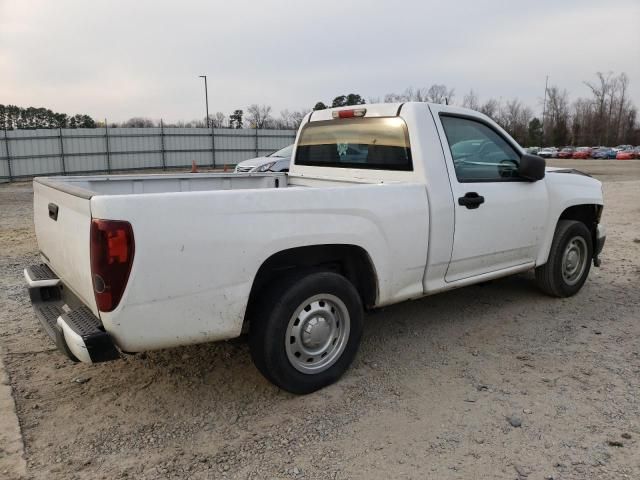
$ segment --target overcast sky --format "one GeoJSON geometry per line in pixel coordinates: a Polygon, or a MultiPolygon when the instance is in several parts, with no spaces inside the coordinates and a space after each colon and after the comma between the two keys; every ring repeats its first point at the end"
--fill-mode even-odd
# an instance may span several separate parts
{"type": "Polygon", "coordinates": [[[336,95],[354,92],[368,98],[405,90],[406,86],[423,87],[439,82],[455,89],[457,101],[472,87],[482,99],[518,97],[538,111],[547,73],[551,84],[568,89],[572,99],[588,93],[582,81],[593,79],[595,71],[626,72],[630,78],[631,98],[640,107],[640,0],[635,0],[441,1],[412,0],[408,1],[294,1],[184,0],[162,1],[0,0],[0,103],[46,107],[69,114],[84,113],[118,122],[136,116],[177,121],[204,117],[204,88],[198,75],[208,74],[210,112],[229,112],[253,103],[270,104],[274,110],[310,108],[319,100],[330,102],[336,95]]]}

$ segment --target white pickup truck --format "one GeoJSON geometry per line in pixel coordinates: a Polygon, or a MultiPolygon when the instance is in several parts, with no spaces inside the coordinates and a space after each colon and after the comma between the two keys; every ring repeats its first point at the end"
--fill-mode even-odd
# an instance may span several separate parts
{"type": "Polygon", "coordinates": [[[34,179],[34,220],[42,264],[25,268],[25,277],[35,309],[45,329],[71,359],[90,363],[118,359],[122,354],[233,338],[247,332],[253,362],[269,381],[292,393],[308,393],[336,381],[352,363],[362,334],[363,311],[533,269],[542,292],[561,298],[578,293],[603,247],[605,236],[600,220],[603,207],[601,182],[574,170],[545,168],[545,160],[526,154],[510,136],[485,115],[469,110],[425,102],[337,108],[309,113],[298,132],[289,174],[194,174],[98,176],[41,178],[34,179]]]}

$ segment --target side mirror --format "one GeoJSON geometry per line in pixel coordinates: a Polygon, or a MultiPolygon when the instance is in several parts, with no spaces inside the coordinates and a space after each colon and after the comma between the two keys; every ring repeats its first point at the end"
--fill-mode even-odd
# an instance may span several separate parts
{"type": "Polygon", "coordinates": [[[529,154],[525,154],[521,157],[517,175],[530,181],[537,181],[543,179],[545,176],[546,160],[538,156],[529,154]]]}

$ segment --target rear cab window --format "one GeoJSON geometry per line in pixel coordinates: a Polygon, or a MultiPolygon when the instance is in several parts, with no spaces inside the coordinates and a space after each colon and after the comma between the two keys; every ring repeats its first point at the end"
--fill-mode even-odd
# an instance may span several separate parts
{"type": "Polygon", "coordinates": [[[408,133],[406,123],[400,117],[365,117],[311,122],[305,125],[301,131],[296,150],[295,165],[326,167],[382,170],[412,171],[413,167],[408,133]]]}

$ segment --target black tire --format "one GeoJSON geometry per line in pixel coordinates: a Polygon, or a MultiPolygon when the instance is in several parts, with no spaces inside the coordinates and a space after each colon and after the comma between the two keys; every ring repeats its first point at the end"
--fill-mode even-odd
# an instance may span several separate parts
{"type": "MultiPolygon", "coordinates": [[[[363,309],[361,299],[353,284],[341,275],[330,272],[307,272],[290,276],[262,292],[250,311],[249,345],[253,362],[261,373],[271,382],[282,389],[295,394],[308,394],[331,384],[338,380],[351,364],[358,350],[363,330],[363,309]],[[293,316],[303,303],[319,295],[327,295],[342,302],[341,308],[348,310],[349,322],[341,322],[349,326],[349,332],[344,334],[341,353],[337,353],[334,362],[324,370],[314,373],[304,373],[295,368],[289,358],[287,343],[291,321],[295,321],[293,316]]],[[[319,304],[325,304],[320,299],[319,304]]]]}
{"type": "Polygon", "coordinates": [[[577,293],[582,287],[588,276],[593,256],[593,245],[591,232],[583,222],[569,220],[560,220],[557,224],[548,259],[547,263],[535,269],[536,280],[540,289],[548,295],[558,297],[568,297],[577,293]],[[586,246],[586,256],[584,269],[580,275],[570,283],[565,278],[563,274],[563,256],[568,244],[577,237],[581,238],[586,246]]]}

